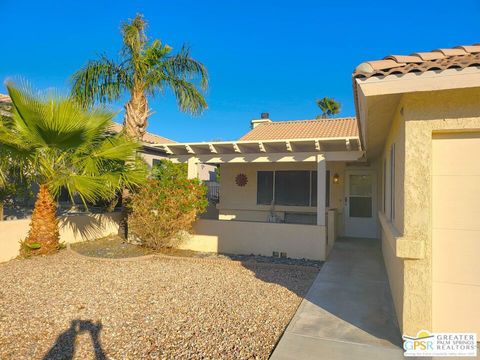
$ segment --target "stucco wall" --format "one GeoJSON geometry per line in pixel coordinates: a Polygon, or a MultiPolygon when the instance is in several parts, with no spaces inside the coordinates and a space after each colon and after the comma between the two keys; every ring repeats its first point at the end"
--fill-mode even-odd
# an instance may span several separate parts
{"type": "Polygon", "coordinates": [[[400,234],[388,223],[389,221],[382,212],[379,217],[381,228],[382,252],[388,276],[390,288],[398,321],[400,327],[403,328],[403,308],[404,286],[404,268],[403,259],[396,256],[396,241],[400,234]]]}
{"type": "Polygon", "coordinates": [[[404,319],[405,329],[412,333],[422,328],[432,328],[432,206],[432,190],[432,133],[436,131],[451,131],[480,129],[480,89],[459,89],[447,91],[424,93],[420,95],[409,94],[405,98],[404,110],[406,141],[405,194],[405,228],[404,235],[406,243],[412,241],[413,246],[422,252],[421,259],[405,259],[405,276],[404,319]],[[423,242],[423,249],[419,245],[415,242],[423,242]]]}
{"type": "Polygon", "coordinates": [[[397,257],[396,252],[397,240],[403,232],[404,228],[404,180],[405,158],[405,122],[402,115],[402,109],[403,103],[401,99],[400,105],[394,113],[394,117],[386,139],[384,149],[380,158],[376,159],[375,163],[379,176],[379,184],[378,189],[381,190],[378,197],[379,220],[381,229],[382,251],[385,264],[389,279],[389,283],[398,321],[401,328],[403,328],[403,309],[404,287],[404,272],[403,259],[397,257]],[[393,219],[389,218],[392,204],[389,195],[391,186],[390,165],[391,161],[390,154],[391,145],[395,143],[395,215],[393,219]],[[386,199],[383,198],[387,194],[386,199]]]}
{"type": "MultiPolygon", "coordinates": [[[[104,214],[76,215],[61,217],[59,221],[60,233],[60,242],[71,243],[99,238],[118,233],[119,229],[120,213],[112,213],[110,214],[104,214]]],[[[24,240],[29,231],[30,219],[4,221],[0,222],[0,262],[7,261],[14,258],[19,255],[19,245],[20,241],[24,240]]]]}
{"type": "Polygon", "coordinates": [[[397,199],[396,218],[392,224],[387,221],[381,226],[393,234],[398,230],[398,236],[391,239],[383,234],[384,255],[402,331],[408,334],[415,334],[422,329],[432,329],[432,177],[432,134],[438,132],[469,131],[480,128],[480,89],[459,89],[434,92],[410,93],[402,96],[385,145],[384,155],[388,155],[391,143],[395,141],[397,145],[396,158],[397,164],[396,193],[397,199]],[[403,288],[395,283],[401,282],[401,264],[403,263],[403,288]],[[394,248],[397,260],[390,254],[394,248]],[[403,290],[403,301],[399,298],[403,290]],[[404,148],[399,146],[404,140],[404,148]]]}
{"type": "MultiPolygon", "coordinates": [[[[263,163],[261,164],[222,164],[220,168],[220,203],[216,206],[219,210],[219,218],[223,220],[258,221],[262,222],[266,221],[270,211],[270,206],[266,205],[257,205],[257,187],[256,180],[258,171],[285,170],[316,170],[316,163],[286,163],[282,164],[274,163],[263,163]],[[243,188],[235,184],[235,176],[240,173],[246,174],[248,182],[243,188]]],[[[339,227],[337,230],[341,236],[343,233],[343,208],[344,188],[345,164],[337,162],[327,162],[327,170],[330,170],[330,204],[329,209],[337,209],[337,214],[339,227]],[[339,173],[340,179],[339,184],[333,184],[332,179],[335,173],[339,173]]],[[[275,205],[276,214],[283,219],[285,211],[312,213],[316,213],[316,207],[290,206],[285,206],[275,205]]]]}
{"type": "Polygon", "coordinates": [[[239,254],[251,254],[271,256],[273,251],[286,252],[289,258],[304,258],[316,260],[325,260],[326,254],[326,226],[274,223],[265,223],[241,221],[229,221],[200,219],[195,223],[194,230],[195,234],[179,246],[180,248],[197,251],[239,254]]]}
{"type": "Polygon", "coordinates": [[[164,153],[147,148],[144,147],[142,151],[140,153],[141,157],[145,160],[149,167],[153,167],[153,161],[156,160],[166,159],[167,158],[165,154],[164,153]]]}

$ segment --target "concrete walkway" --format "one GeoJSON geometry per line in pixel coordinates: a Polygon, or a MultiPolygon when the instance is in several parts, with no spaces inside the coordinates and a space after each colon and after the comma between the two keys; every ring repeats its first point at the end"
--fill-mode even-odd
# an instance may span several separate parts
{"type": "Polygon", "coordinates": [[[370,239],[344,239],[336,242],[333,250],[286,330],[270,358],[275,360],[286,359],[326,359],[330,360],[383,359],[404,359],[401,343],[401,336],[397,324],[379,240],[370,239]]]}

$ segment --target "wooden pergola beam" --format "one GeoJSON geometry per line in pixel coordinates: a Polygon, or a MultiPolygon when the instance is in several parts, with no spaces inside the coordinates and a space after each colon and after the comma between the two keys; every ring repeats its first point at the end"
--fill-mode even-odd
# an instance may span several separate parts
{"type": "Polygon", "coordinates": [[[208,146],[209,146],[209,149],[211,153],[218,153],[218,152],[214,145],[210,143],[208,146]]]}
{"type": "Polygon", "coordinates": [[[242,152],[239,147],[237,143],[232,143],[232,144],[234,151],[234,152],[238,153],[241,153],[242,152]]]}
{"type": "Polygon", "coordinates": [[[186,151],[190,154],[195,154],[195,153],[190,145],[186,144],[188,145],[185,145],[185,147],[186,151]]]}

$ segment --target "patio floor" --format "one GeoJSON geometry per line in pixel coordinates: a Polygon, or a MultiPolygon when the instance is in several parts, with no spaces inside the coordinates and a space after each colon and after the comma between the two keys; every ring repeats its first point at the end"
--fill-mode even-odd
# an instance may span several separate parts
{"type": "Polygon", "coordinates": [[[289,359],[328,359],[332,360],[349,359],[404,359],[401,344],[401,337],[396,319],[381,251],[380,241],[373,239],[351,239],[337,240],[333,250],[286,330],[272,355],[272,360],[289,359]]]}

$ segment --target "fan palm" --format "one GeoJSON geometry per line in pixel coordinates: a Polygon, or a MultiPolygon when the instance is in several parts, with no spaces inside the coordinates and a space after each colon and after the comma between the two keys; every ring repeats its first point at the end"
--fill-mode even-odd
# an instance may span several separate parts
{"type": "Polygon", "coordinates": [[[334,98],[324,97],[316,102],[318,106],[322,111],[321,115],[317,116],[317,120],[319,118],[328,118],[332,117],[337,114],[340,113],[341,109],[341,104],[333,99],[334,98]]]}
{"type": "Polygon", "coordinates": [[[66,189],[71,199],[78,196],[86,206],[88,202],[94,202],[103,198],[110,198],[122,187],[132,187],[140,184],[145,177],[144,168],[137,167],[134,160],[138,143],[122,134],[111,135],[110,128],[114,114],[103,109],[82,109],[74,99],[48,94],[36,94],[25,87],[18,87],[11,83],[7,83],[7,88],[13,104],[12,117],[8,120],[3,119],[0,123],[0,141],[2,148],[27,163],[31,171],[31,175],[40,187],[35,204],[29,233],[22,249],[29,249],[35,253],[46,253],[55,251],[59,244],[59,235],[55,199],[62,189],[66,189]]]}
{"type": "Polygon", "coordinates": [[[73,75],[72,95],[85,107],[97,102],[105,103],[117,100],[126,92],[131,96],[125,106],[124,125],[128,135],[141,140],[146,130],[148,118],[150,114],[147,97],[164,92],[168,87],[175,94],[180,110],[194,114],[199,114],[208,106],[201,90],[206,90],[208,83],[208,77],[206,69],[203,64],[192,58],[188,47],[184,46],[177,54],[172,54],[172,48],[162,44],[158,39],[150,43],[145,33],[146,23],[141,15],[137,15],[134,19],[130,20],[122,25],[121,29],[123,40],[123,46],[118,62],[103,56],[97,60],[89,61],[86,66],[73,75]]]}

